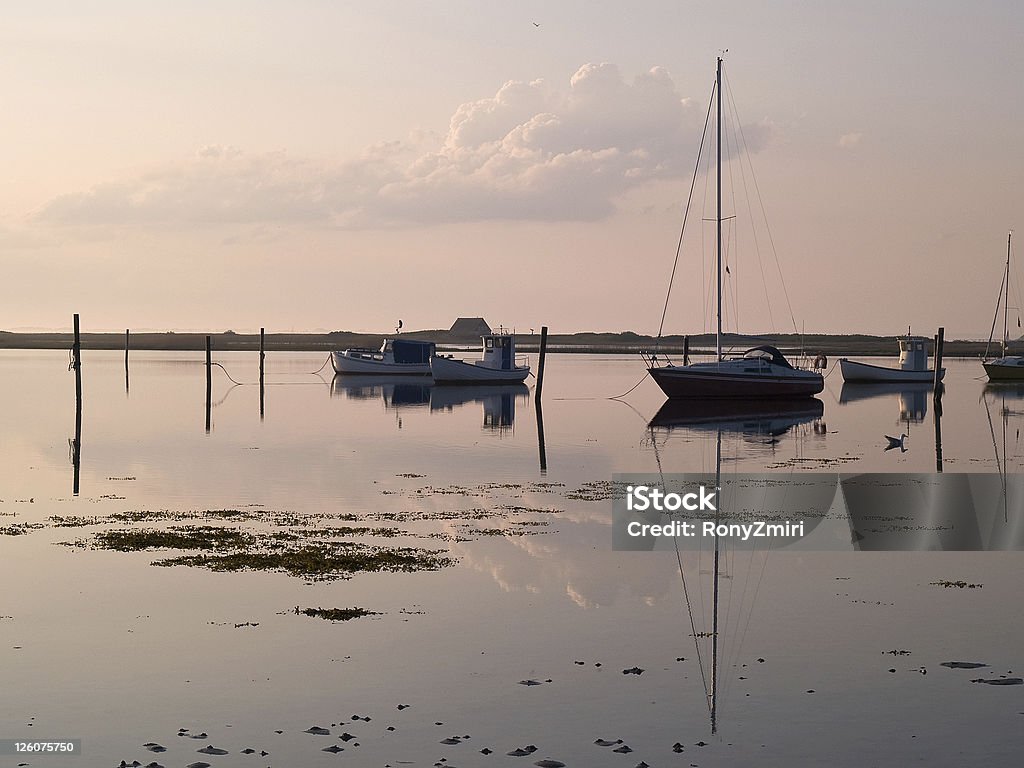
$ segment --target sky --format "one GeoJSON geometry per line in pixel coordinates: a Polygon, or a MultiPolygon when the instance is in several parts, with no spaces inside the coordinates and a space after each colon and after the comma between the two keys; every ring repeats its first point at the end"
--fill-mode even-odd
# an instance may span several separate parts
{"type": "MultiPolygon", "coordinates": [[[[928,336],[944,325],[947,338],[988,337],[1005,261],[1007,231],[1024,221],[1024,44],[1024,4],[1013,2],[596,2],[366,1],[42,2],[5,4],[0,35],[0,330],[68,328],[76,311],[85,330],[387,331],[401,318],[406,329],[447,328],[457,316],[479,316],[517,330],[658,332],[718,56],[724,49],[727,107],[735,109],[753,176],[732,176],[730,190],[757,189],[752,201],[728,197],[726,231],[739,237],[742,218],[752,211],[766,224],[757,249],[728,240],[726,327],[747,332],[905,333],[908,325],[928,336]]],[[[709,169],[701,164],[664,332],[695,333],[715,327],[709,297],[709,169]]]]}

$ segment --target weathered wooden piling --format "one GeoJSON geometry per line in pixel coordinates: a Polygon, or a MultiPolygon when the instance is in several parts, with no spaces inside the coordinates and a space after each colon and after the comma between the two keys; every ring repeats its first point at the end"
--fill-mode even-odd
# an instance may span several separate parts
{"type": "Polygon", "coordinates": [[[261,327],[260,330],[259,355],[259,408],[261,420],[264,418],[264,398],[265,394],[264,375],[265,345],[265,328],[261,327]]]}
{"type": "Polygon", "coordinates": [[[205,419],[205,429],[208,434],[211,429],[211,409],[212,387],[212,365],[211,342],[211,336],[207,335],[206,338],[206,396],[205,419]]]}
{"type": "Polygon", "coordinates": [[[73,316],[74,339],[72,350],[72,366],[75,374],[76,388],[76,406],[75,435],[72,447],[73,481],[73,495],[78,495],[80,487],[81,443],[82,433],[82,394],[80,316],[76,312],[73,316]]]}
{"type": "Polygon", "coordinates": [[[935,337],[933,395],[936,400],[941,399],[943,385],[941,380],[942,374],[942,365],[944,341],[944,327],[939,327],[937,335],[935,337]]]}
{"type": "Polygon", "coordinates": [[[938,332],[934,338],[934,370],[933,393],[933,416],[935,439],[936,471],[941,473],[943,469],[941,429],[943,384],[941,380],[942,363],[944,342],[944,327],[939,327],[938,332]]]}
{"type": "Polygon", "coordinates": [[[541,332],[537,377],[537,383],[535,393],[535,401],[539,404],[541,400],[545,365],[548,327],[542,325],[541,332]]]}
{"type": "Polygon", "coordinates": [[[125,351],[124,360],[125,376],[126,394],[129,390],[129,359],[130,337],[130,329],[125,329],[125,351]]]}
{"type": "Polygon", "coordinates": [[[689,365],[689,347],[690,339],[689,335],[684,335],[683,354],[683,365],[689,365]]]}

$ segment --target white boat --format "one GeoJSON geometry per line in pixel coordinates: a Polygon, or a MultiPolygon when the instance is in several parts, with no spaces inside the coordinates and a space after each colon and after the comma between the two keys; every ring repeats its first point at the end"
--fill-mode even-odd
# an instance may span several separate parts
{"type": "Polygon", "coordinates": [[[431,373],[430,361],[436,353],[435,343],[402,339],[385,339],[379,351],[360,348],[331,352],[331,362],[336,374],[403,375],[418,375],[425,376],[431,373]]]}
{"type": "MultiPolygon", "coordinates": [[[[934,369],[928,369],[928,339],[920,336],[911,336],[908,328],[908,335],[898,340],[900,352],[898,368],[880,366],[842,358],[838,360],[844,381],[863,383],[882,383],[889,382],[922,383],[934,382],[935,374],[934,369]]],[[[939,381],[944,377],[945,368],[939,370],[939,381]]]]}
{"type": "Polygon", "coordinates": [[[718,57],[714,100],[717,105],[717,212],[714,220],[717,225],[716,243],[717,253],[716,279],[717,283],[716,311],[717,315],[716,352],[714,361],[689,364],[685,359],[682,365],[667,364],[657,352],[644,356],[650,375],[670,399],[762,399],[809,398],[823,390],[824,378],[819,371],[802,370],[791,365],[775,346],[764,345],[748,350],[741,357],[726,359],[722,348],[723,240],[722,223],[727,217],[722,216],[722,58],[718,57]]]}
{"type": "Polygon", "coordinates": [[[1002,356],[995,359],[988,359],[988,348],[987,346],[983,366],[988,376],[989,381],[999,382],[1004,381],[1024,381],[1024,357],[1017,355],[1008,355],[1009,344],[1008,327],[1007,323],[1011,244],[1012,232],[1007,236],[1007,251],[1004,275],[1000,290],[1000,296],[996,306],[996,314],[993,319],[992,330],[990,334],[989,345],[991,345],[1000,303],[1003,305],[1003,334],[1001,348],[1002,356]]]}
{"type": "Polygon", "coordinates": [[[449,356],[435,356],[430,359],[430,371],[436,384],[463,383],[485,384],[489,383],[502,384],[523,382],[530,373],[529,365],[517,365],[514,338],[511,334],[500,332],[482,336],[482,354],[480,359],[471,362],[459,360],[449,356]]]}

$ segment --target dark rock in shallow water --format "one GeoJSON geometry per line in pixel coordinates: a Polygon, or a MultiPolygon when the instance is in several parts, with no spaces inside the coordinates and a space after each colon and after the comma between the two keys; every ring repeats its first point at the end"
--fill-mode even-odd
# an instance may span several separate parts
{"type": "Polygon", "coordinates": [[[147,768],[163,768],[165,767],[156,762],[151,762],[144,767],[147,768]]]}
{"type": "Polygon", "coordinates": [[[206,747],[201,749],[197,750],[197,752],[205,754],[214,755],[224,755],[228,754],[228,751],[223,749],[217,748],[212,745],[207,745],[206,747]]]}
{"type": "Polygon", "coordinates": [[[681,743],[677,742],[672,746],[672,751],[676,753],[682,753],[685,748],[681,743]]]}
{"type": "Polygon", "coordinates": [[[488,755],[492,754],[493,750],[490,749],[485,747],[486,748],[481,749],[480,752],[481,754],[488,755]]]}
{"type": "Polygon", "coordinates": [[[333,745],[328,747],[323,748],[322,751],[333,753],[337,753],[345,750],[343,748],[337,745],[333,745]]]}
{"type": "Polygon", "coordinates": [[[440,741],[441,744],[448,745],[456,745],[461,744],[461,740],[454,737],[450,737],[440,741]]]}
{"type": "Polygon", "coordinates": [[[601,739],[597,739],[594,743],[595,744],[602,747],[607,747],[622,743],[622,739],[614,740],[615,741],[601,739]]]}
{"type": "Polygon", "coordinates": [[[543,684],[536,680],[529,679],[531,680],[523,680],[519,681],[519,685],[530,686],[535,686],[543,684]]]}
{"type": "Polygon", "coordinates": [[[634,668],[624,669],[622,674],[628,674],[639,675],[643,674],[645,670],[641,668],[637,667],[632,667],[634,668]]]}
{"type": "Polygon", "coordinates": [[[565,768],[565,764],[559,761],[550,759],[541,759],[533,764],[539,768],[565,768]]]}
{"type": "Polygon", "coordinates": [[[185,768],[211,768],[210,763],[200,762],[196,762],[189,765],[185,768]]]}
{"type": "Polygon", "coordinates": [[[618,753],[625,754],[629,753],[633,751],[628,745],[623,744],[619,747],[611,751],[618,753]]]}
{"type": "Polygon", "coordinates": [[[344,732],[339,738],[343,741],[346,742],[354,740],[356,736],[348,732],[344,732]]]}
{"type": "Polygon", "coordinates": [[[975,669],[985,667],[989,665],[982,663],[955,661],[944,662],[940,665],[946,667],[953,669],[975,669]]]}
{"type": "Polygon", "coordinates": [[[143,745],[147,750],[155,753],[159,753],[167,751],[165,747],[157,743],[150,742],[143,745]]]}
{"type": "Polygon", "coordinates": [[[515,757],[527,756],[537,751],[539,749],[534,745],[528,745],[525,747],[521,748],[505,753],[509,756],[517,756],[515,757]]]}
{"type": "Polygon", "coordinates": [[[1003,678],[981,679],[980,678],[970,681],[976,683],[982,683],[990,685],[1005,686],[1021,685],[1024,684],[1024,679],[1020,678],[1003,678]]]}
{"type": "Polygon", "coordinates": [[[255,750],[251,748],[248,748],[241,750],[242,755],[243,754],[254,754],[255,750]]]}
{"type": "Polygon", "coordinates": [[[305,733],[316,735],[330,735],[330,731],[325,728],[317,726],[313,726],[305,730],[305,733]]]}

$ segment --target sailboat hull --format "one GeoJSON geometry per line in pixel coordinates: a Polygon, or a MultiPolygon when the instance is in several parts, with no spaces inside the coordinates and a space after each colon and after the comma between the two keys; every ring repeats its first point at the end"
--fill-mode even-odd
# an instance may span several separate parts
{"type": "Polygon", "coordinates": [[[1024,357],[1014,356],[1009,356],[983,363],[983,366],[990,381],[1024,381],[1024,357]]]}
{"type": "Polygon", "coordinates": [[[770,366],[752,373],[735,366],[708,364],[703,365],[654,367],[649,369],[651,375],[669,399],[787,399],[808,398],[823,391],[823,377],[817,373],[770,366]]]}

